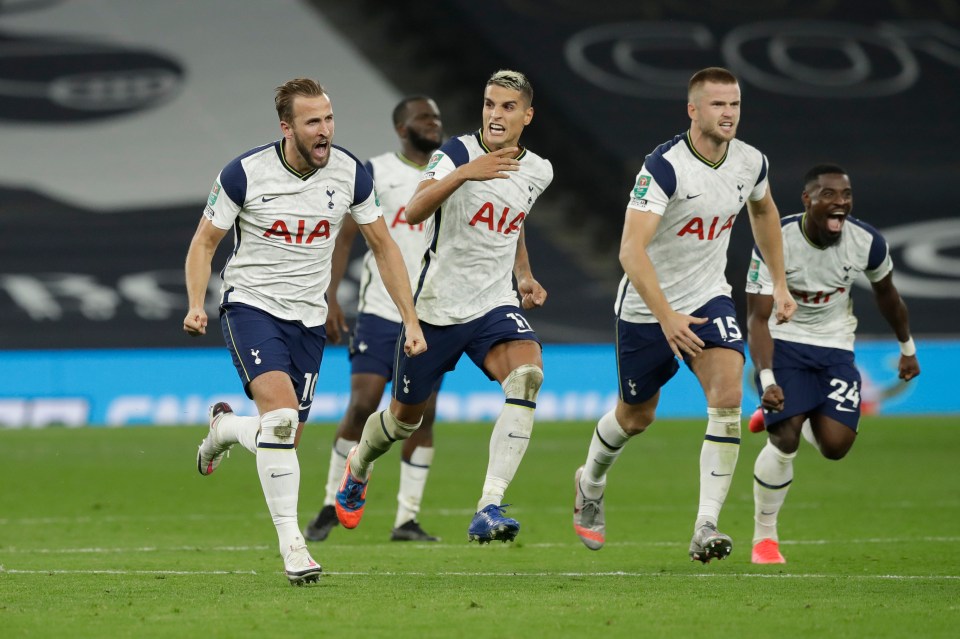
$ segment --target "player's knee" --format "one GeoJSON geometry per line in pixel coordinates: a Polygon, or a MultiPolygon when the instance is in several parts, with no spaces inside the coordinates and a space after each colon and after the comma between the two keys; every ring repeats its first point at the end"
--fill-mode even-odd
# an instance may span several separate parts
{"type": "Polygon", "coordinates": [[[368,416],[377,411],[380,399],[379,395],[375,400],[365,397],[361,397],[352,396],[346,409],[344,422],[348,431],[352,433],[357,433],[361,432],[368,416]]]}
{"type": "Polygon", "coordinates": [[[293,448],[295,442],[298,426],[299,418],[297,410],[292,408],[283,408],[264,413],[260,418],[260,433],[258,439],[258,446],[262,447],[266,443],[270,447],[293,448]]]}
{"type": "Polygon", "coordinates": [[[417,430],[422,422],[422,418],[414,423],[403,422],[396,418],[390,410],[384,410],[380,414],[381,425],[388,437],[394,440],[405,440],[410,438],[413,433],[417,430]]]}
{"type": "Polygon", "coordinates": [[[841,446],[821,443],[820,451],[823,457],[829,460],[836,461],[844,458],[849,451],[849,447],[840,445],[841,446]]]}
{"type": "Polygon", "coordinates": [[[509,373],[502,384],[503,390],[508,398],[521,399],[528,401],[535,402],[543,382],[543,372],[540,366],[525,364],[518,367],[509,373]]]}
{"type": "Polygon", "coordinates": [[[780,424],[772,425],[767,428],[769,442],[776,448],[784,454],[791,454],[796,453],[799,447],[800,439],[800,430],[785,427],[780,424]]]}

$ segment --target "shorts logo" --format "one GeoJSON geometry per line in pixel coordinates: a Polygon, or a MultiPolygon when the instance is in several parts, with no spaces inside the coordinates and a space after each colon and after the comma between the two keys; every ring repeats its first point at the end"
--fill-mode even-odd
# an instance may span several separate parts
{"type": "Polygon", "coordinates": [[[431,158],[426,168],[428,171],[435,168],[439,162],[445,155],[442,153],[435,153],[431,158]]]}
{"type": "Polygon", "coordinates": [[[627,383],[630,388],[629,392],[631,396],[635,396],[639,393],[637,393],[637,388],[635,382],[629,379],[628,378],[627,383]]]}
{"type": "Polygon", "coordinates": [[[752,259],[750,265],[748,276],[749,281],[754,282],[758,281],[759,273],[759,260],[755,259],[752,259]]]}
{"type": "Polygon", "coordinates": [[[211,190],[210,194],[208,198],[208,205],[212,207],[216,202],[218,198],[221,188],[220,182],[215,182],[211,190]]]}
{"type": "Polygon", "coordinates": [[[639,200],[644,198],[652,179],[649,175],[640,174],[637,179],[633,192],[633,197],[639,200]]]}
{"type": "Polygon", "coordinates": [[[406,375],[404,375],[403,378],[404,387],[403,390],[404,393],[409,393],[410,391],[410,386],[409,388],[410,381],[406,375]]]}
{"type": "Polygon", "coordinates": [[[257,350],[251,349],[250,353],[255,359],[254,358],[254,363],[258,365],[262,363],[262,359],[259,356],[259,350],[257,350]]]}

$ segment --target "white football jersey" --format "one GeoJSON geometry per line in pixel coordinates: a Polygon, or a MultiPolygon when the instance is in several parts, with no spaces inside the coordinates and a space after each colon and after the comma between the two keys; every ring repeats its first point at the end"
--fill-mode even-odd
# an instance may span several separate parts
{"type": "MultiPolygon", "coordinates": [[[[858,219],[848,216],[842,230],[839,242],[826,248],[817,247],[808,240],[803,231],[803,213],[782,218],[782,231],[785,269],[788,287],[798,307],[789,322],[778,325],[772,314],[769,327],[772,338],[812,345],[852,350],[857,322],[850,293],[855,280],[862,272],[870,282],[877,282],[889,274],[893,267],[887,243],[877,230],[858,219]]],[[[747,277],[746,292],[772,296],[773,288],[771,276],[755,245],[747,277]]]]}
{"type": "MultiPolygon", "coordinates": [[[[415,165],[398,153],[384,153],[370,159],[365,166],[375,182],[388,230],[401,251],[411,282],[411,289],[415,291],[426,247],[427,232],[430,226],[430,220],[416,225],[407,224],[404,215],[406,205],[416,189],[424,166],[415,165]]],[[[385,287],[373,254],[369,249],[364,255],[358,307],[359,312],[373,314],[393,322],[401,322],[401,316],[385,287]]]]}
{"type": "MultiPolygon", "coordinates": [[[[724,274],[732,225],[748,199],[756,201],[766,194],[768,166],[765,156],[752,146],[735,139],[730,141],[725,156],[714,165],[696,152],[686,132],[661,145],[646,158],[629,198],[628,209],[651,212],[662,217],[646,250],[656,271],[659,285],[673,310],[687,315],[718,295],[729,295],[731,290],[724,274]]],[[[657,321],[625,274],[619,288],[615,309],[621,319],[636,323],[652,323],[657,321]]]]}
{"type": "Polygon", "coordinates": [[[235,247],[223,270],[222,302],[241,302],[263,310],[280,319],[298,320],[309,327],[325,324],[327,312],[325,294],[330,278],[334,243],[345,215],[349,212],[359,224],[372,223],[381,213],[372,179],[357,159],[347,151],[332,145],[327,167],[300,174],[285,161],[282,140],[252,150],[230,162],[217,177],[203,214],[219,229],[234,229],[235,247]]]}
{"type": "MultiPolygon", "coordinates": [[[[551,162],[524,148],[517,158],[520,162],[519,171],[509,172],[509,178],[484,181],[467,181],[452,194],[433,215],[432,231],[419,281],[416,307],[419,319],[434,325],[461,324],[472,320],[499,306],[519,306],[512,278],[518,236],[525,219],[537,199],[554,178],[551,162]]],[[[478,132],[451,138],[433,155],[422,179],[441,179],[462,165],[488,152],[478,132]]]]}

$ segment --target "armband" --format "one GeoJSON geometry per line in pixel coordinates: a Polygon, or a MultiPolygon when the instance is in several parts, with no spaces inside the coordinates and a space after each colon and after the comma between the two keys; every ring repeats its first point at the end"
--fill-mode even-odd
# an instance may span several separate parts
{"type": "Polygon", "coordinates": [[[762,369],[759,373],[759,377],[761,386],[764,392],[766,391],[768,387],[772,386],[777,384],[773,371],[770,369],[762,369]]]}
{"type": "Polygon", "coordinates": [[[899,342],[900,353],[904,356],[910,357],[916,355],[916,347],[914,341],[911,336],[907,341],[903,342],[899,342]]]}

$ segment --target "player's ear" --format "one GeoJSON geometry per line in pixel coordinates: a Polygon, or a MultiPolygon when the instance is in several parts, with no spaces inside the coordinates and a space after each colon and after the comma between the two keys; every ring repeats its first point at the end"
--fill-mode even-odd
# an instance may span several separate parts
{"type": "Polygon", "coordinates": [[[534,108],[531,106],[526,109],[524,117],[524,126],[529,125],[533,118],[534,114],[534,108]]]}

